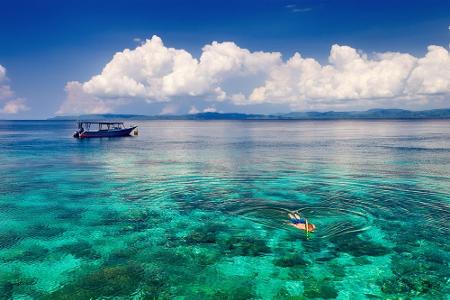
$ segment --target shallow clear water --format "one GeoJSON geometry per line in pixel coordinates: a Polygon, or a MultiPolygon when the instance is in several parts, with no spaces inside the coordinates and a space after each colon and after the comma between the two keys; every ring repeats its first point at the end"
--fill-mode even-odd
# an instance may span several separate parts
{"type": "Polygon", "coordinates": [[[0,299],[88,299],[92,298],[139,299],[167,298],[194,299],[267,299],[338,298],[342,299],[417,298],[445,299],[450,293],[450,242],[450,121],[326,121],[312,122],[214,121],[208,122],[162,121],[139,122],[139,136],[126,138],[79,140],[70,137],[76,125],[72,122],[18,121],[0,121],[0,299]],[[300,210],[318,229],[310,236],[286,224],[288,211],[300,210]]]}

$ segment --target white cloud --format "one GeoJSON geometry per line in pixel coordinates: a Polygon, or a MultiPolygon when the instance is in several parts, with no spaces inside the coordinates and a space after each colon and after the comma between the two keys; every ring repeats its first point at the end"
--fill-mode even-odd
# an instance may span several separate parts
{"type": "Polygon", "coordinates": [[[87,93],[84,91],[81,83],[74,81],[67,83],[65,88],[66,94],[66,99],[60,107],[56,114],[77,114],[90,113],[95,114],[108,113],[112,112],[114,108],[125,102],[119,99],[103,99],[87,93]]]}
{"type": "MultiPolygon", "coordinates": [[[[205,113],[210,112],[217,112],[217,109],[215,107],[211,106],[204,108],[201,112],[205,113]]],[[[200,113],[200,109],[199,111],[195,106],[191,106],[189,112],[187,113],[191,114],[195,114],[200,113]]]]}
{"type": "Polygon", "coordinates": [[[67,98],[57,113],[88,112],[108,112],[132,99],[150,102],[168,102],[177,97],[194,97],[211,101],[229,101],[237,105],[266,103],[285,104],[290,105],[293,109],[362,108],[393,103],[398,106],[421,105],[432,98],[450,94],[450,57],[448,49],[438,46],[429,46],[427,54],[419,58],[406,53],[388,52],[369,55],[348,46],[332,45],[328,63],[322,64],[312,58],[305,58],[297,53],[284,62],[279,52],[253,52],[239,47],[233,42],[214,42],[203,47],[199,58],[195,58],[186,50],[166,47],[158,36],[154,36],[134,49],[129,49],[116,53],[100,74],[85,82],[71,82],[66,85],[67,98]],[[230,86],[230,82],[240,82],[235,86],[230,86]]]}
{"type": "Polygon", "coordinates": [[[217,109],[214,107],[208,107],[204,109],[203,110],[204,113],[213,112],[217,112],[217,109]]]}
{"type": "Polygon", "coordinates": [[[200,112],[195,106],[191,106],[189,112],[187,113],[192,114],[196,114],[200,112]]]}
{"type": "Polygon", "coordinates": [[[450,94],[450,57],[447,49],[437,46],[430,46],[425,57],[417,58],[408,54],[392,52],[374,54],[372,58],[348,46],[333,45],[329,57],[329,64],[322,65],[314,59],[303,58],[300,54],[296,54],[285,63],[272,69],[264,85],[255,88],[249,97],[247,103],[287,103],[297,109],[305,109],[350,107],[362,102],[367,106],[380,100],[384,102],[388,99],[398,101],[403,99],[403,105],[408,104],[408,101],[419,101],[423,95],[432,96],[439,94],[450,94]]]}
{"type": "Polygon", "coordinates": [[[374,59],[369,59],[364,53],[359,53],[353,48],[346,46],[333,45],[329,57],[329,64],[322,65],[314,59],[304,58],[297,53],[284,64],[272,69],[264,85],[254,89],[249,98],[249,102],[273,102],[277,103],[284,102],[295,105],[308,104],[313,105],[315,101],[326,100],[348,100],[355,99],[388,98],[404,95],[405,83],[417,60],[409,54],[391,53],[377,54],[374,59]]]}
{"type": "Polygon", "coordinates": [[[26,105],[24,100],[19,98],[17,99],[8,101],[6,103],[1,111],[1,112],[9,114],[15,114],[20,112],[23,111],[29,110],[29,109],[26,105]]]}
{"type": "Polygon", "coordinates": [[[442,94],[449,93],[450,89],[450,56],[448,50],[442,47],[436,46],[428,46],[428,52],[425,57],[418,59],[415,67],[412,71],[408,79],[407,86],[407,94],[442,94]]]}
{"type": "MultiPolygon", "coordinates": [[[[73,82],[66,84],[68,97],[57,113],[63,114],[77,112],[91,112],[98,108],[98,104],[112,104],[112,99],[142,99],[148,102],[166,102],[177,96],[199,96],[208,97],[220,101],[226,100],[226,92],[218,85],[228,78],[243,77],[265,72],[270,67],[281,62],[281,53],[250,52],[249,50],[240,48],[232,42],[214,43],[205,46],[199,59],[194,58],[191,54],[184,50],[165,47],[159,37],[155,36],[133,50],[126,49],[114,55],[113,59],[107,64],[99,75],[93,76],[87,83],[73,82]],[[75,93],[83,93],[82,104],[77,104],[75,98],[70,96],[75,93]],[[92,105],[88,105],[87,99],[92,100],[92,105]]],[[[114,109],[108,105],[108,109],[114,109]]]]}
{"type": "Polygon", "coordinates": [[[296,13],[303,12],[307,12],[312,10],[312,8],[308,7],[300,8],[296,6],[298,5],[292,4],[288,4],[290,5],[285,5],[285,8],[289,9],[292,12],[296,13]]]}
{"type": "Polygon", "coordinates": [[[223,101],[227,99],[226,93],[219,87],[217,87],[214,90],[215,95],[216,93],[216,100],[219,101],[223,101]]]}
{"type": "Polygon", "coordinates": [[[106,65],[101,74],[93,77],[88,81],[82,84],[83,89],[86,93],[100,97],[136,97],[145,99],[149,102],[160,101],[168,101],[171,97],[181,95],[195,96],[207,94],[213,94],[223,98],[223,91],[216,85],[230,76],[241,76],[262,71],[280,60],[280,54],[258,52],[252,53],[248,50],[237,47],[234,43],[228,42],[220,43],[214,42],[210,45],[206,45],[199,60],[194,58],[188,51],[165,47],[159,37],[154,36],[142,45],[133,50],[127,49],[114,55],[113,59],[106,65]]]}
{"type": "Polygon", "coordinates": [[[15,94],[8,83],[8,79],[6,75],[6,69],[0,64],[0,113],[9,114],[15,114],[24,111],[29,110],[29,109],[25,102],[25,99],[16,97],[15,94]]]}
{"type": "Polygon", "coordinates": [[[0,100],[10,98],[14,96],[14,94],[9,85],[5,84],[2,84],[1,79],[0,82],[0,100]]]}
{"type": "Polygon", "coordinates": [[[312,10],[312,8],[296,8],[292,9],[292,12],[307,12],[312,10]]]}
{"type": "Polygon", "coordinates": [[[172,115],[177,113],[179,109],[179,106],[175,104],[170,103],[165,106],[164,107],[160,113],[162,115],[172,115]]]}
{"type": "Polygon", "coordinates": [[[245,95],[242,93],[237,93],[230,96],[230,100],[235,104],[238,105],[245,105],[247,100],[245,95]]]}

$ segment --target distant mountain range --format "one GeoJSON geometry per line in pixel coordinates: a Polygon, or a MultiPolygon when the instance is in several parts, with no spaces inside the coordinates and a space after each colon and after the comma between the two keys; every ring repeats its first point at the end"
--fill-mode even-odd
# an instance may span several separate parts
{"type": "Polygon", "coordinates": [[[328,111],[330,112],[294,112],[283,114],[274,114],[270,115],[260,114],[228,113],[222,113],[212,112],[181,115],[153,115],[153,116],[129,114],[91,114],[75,116],[58,116],[47,119],[50,120],[113,120],[111,119],[120,120],[328,120],[351,119],[450,119],[450,109],[438,109],[419,111],[412,111],[400,109],[372,109],[365,111],[341,112],[328,111]]]}

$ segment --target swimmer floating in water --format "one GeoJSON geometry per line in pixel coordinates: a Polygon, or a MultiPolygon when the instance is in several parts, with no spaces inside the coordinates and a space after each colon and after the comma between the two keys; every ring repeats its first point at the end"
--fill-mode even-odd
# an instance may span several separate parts
{"type": "Polygon", "coordinates": [[[288,215],[292,223],[289,223],[289,226],[290,225],[297,228],[298,229],[306,231],[307,233],[310,232],[314,232],[314,231],[316,228],[317,227],[313,224],[309,223],[307,219],[305,218],[299,217],[301,216],[296,213],[289,213],[288,215]]]}

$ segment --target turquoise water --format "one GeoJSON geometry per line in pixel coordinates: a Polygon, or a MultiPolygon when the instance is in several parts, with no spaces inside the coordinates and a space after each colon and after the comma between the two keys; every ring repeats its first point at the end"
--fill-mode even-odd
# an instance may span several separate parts
{"type": "Polygon", "coordinates": [[[331,121],[311,122],[213,121],[209,122],[165,121],[138,122],[139,136],[126,138],[79,140],[70,137],[76,125],[72,122],[20,121],[0,121],[0,299],[27,299],[319,299],[329,298],[350,299],[448,299],[450,291],[450,242],[450,121],[331,121]],[[286,224],[288,212],[298,210],[318,227],[310,236],[286,224]]]}

